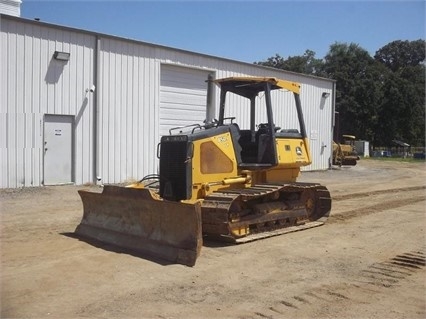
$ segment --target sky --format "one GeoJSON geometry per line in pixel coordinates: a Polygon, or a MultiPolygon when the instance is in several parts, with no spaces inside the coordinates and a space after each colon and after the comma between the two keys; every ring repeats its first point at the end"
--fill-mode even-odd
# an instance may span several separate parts
{"type": "Polygon", "coordinates": [[[104,0],[87,1],[81,0],[68,1],[58,0],[22,0],[21,9],[21,17],[31,19],[37,18],[45,22],[132,39],[161,45],[250,63],[264,61],[278,54],[284,58],[301,55],[307,50],[314,50],[316,58],[323,58],[333,43],[355,43],[369,52],[372,57],[378,49],[395,40],[412,40],[425,39],[425,0],[391,1],[387,0],[375,1],[354,1],[350,0],[332,1],[290,1],[280,0],[270,1],[230,0],[226,1],[202,0],[195,1],[177,0],[172,1],[162,0],[153,1],[141,0],[120,1],[104,0]]]}

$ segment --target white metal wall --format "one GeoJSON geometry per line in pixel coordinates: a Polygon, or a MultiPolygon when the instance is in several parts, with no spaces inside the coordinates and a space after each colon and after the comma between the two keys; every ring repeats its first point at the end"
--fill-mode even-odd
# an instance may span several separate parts
{"type": "Polygon", "coordinates": [[[0,13],[6,14],[14,16],[20,16],[21,11],[20,8],[22,1],[18,0],[0,0],[0,13]]]}
{"type": "MultiPolygon", "coordinates": [[[[117,85],[109,86],[101,85],[99,109],[103,115],[101,120],[103,131],[99,134],[105,141],[99,145],[103,149],[100,166],[102,181],[106,183],[112,183],[139,179],[148,174],[156,173],[158,169],[158,161],[156,157],[156,146],[162,134],[166,134],[169,127],[188,124],[201,122],[200,114],[195,115],[200,100],[196,99],[192,114],[187,112],[187,118],[180,123],[180,116],[173,113],[166,114],[175,117],[175,123],[168,121],[172,118],[164,117],[166,110],[164,102],[171,102],[169,94],[185,92],[182,82],[197,79],[202,82],[198,93],[202,99],[205,82],[209,73],[215,73],[216,78],[235,76],[274,76],[302,83],[301,96],[307,131],[311,141],[310,145],[313,160],[313,164],[303,170],[328,170],[332,145],[332,98],[322,99],[322,92],[333,93],[333,82],[328,80],[226,60],[168,48],[152,46],[140,43],[131,43],[124,39],[110,38],[101,38],[101,72],[115,72],[110,75],[103,74],[99,77],[104,81],[113,81],[117,85]],[[132,106],[123,109],[123,105],[128,105],[126,99],[149,88],[153,91],[149,95],[151,99],[132,99],[132,106]],[[131,110],[140,116],[138,123],[144,123],[139,127],[134,126],[135,117],[129,116],[127,122],[123,117],[123,110],[131,110]],[[112,103],[114,104],[107,113],[102,110],[112,103]],[[121,146],[121,151],[113,150],[113,145],[121,146]],[[133,143],[131,148],[124,146],[133,143]],[[140,110],[146,110],[143,115],[140,110]],[[116,98],[121,95],[121,100],[116,98]],[[111,65],[116,67],[111,69],[111,65]]],[[[284,118],[296,118],[294,113],[289,116],[286,112],[295,112],[294,108],[288,108],[275,115],[275,119],[284,118]]],[[[286,98],[277,98],[277,104],[294,103],[293,97],[287,93],[286,98]]],[[[242,106],[235,117],[247,117],[242,106]]],[[[234,97],[232,103],[245,104],[245,100],[234,97]]],[[[219,90],[216,89],[214,101],[219,102],[219,90]]],[[[195,83],[191,83],[193,89],[195,83]]]]}
{"type": "MultiPolygon", "coordinates": [[[[182,70],[183,75],[193,74],[192,79],[200,79],[211,72],[218,78],[233,76],[273,76],[302,83],[301,96],[307,131],[311,139],[311,148],[313,163],[307,170],[317,170],[328,169],[332,149],[333,81],[307,76],[165,47],[41,23],[0,15],[0,78],[0,142],[1,152],[0,187],[38,186],[43,183],[43,168],[42,122],[44,114],[75,115],[75,184],[81,184],[93,181],[94,175],[101,177],[103,183],[117,183],[141,178],[158,170],[158,161],[156,157],[156,146],[164,132],[161,128],[164,91],[162,87],[166,78],[170,89],[182,70]],[[55,50],[70,52],[70,60],[64,64],[51,58],[55,50]],[[85,92],[94,82],[97,87],[94,94],[85,92]],[[329,98],[322,98],[323,91],[331,94],[329,98]],[[171,70],[178,73],[174,82],[171,70]]],[[[275,119],[288,116],[284,111],[275,115],[275,119]]],[[[214,100],[219,102],[219,90],[215,89],[214,100]]],[[[199,99],[203,98],[205,88],[201,87],[199,99]]],[[[277,97],[277,101],[285,101],[288,97],[277,97]]],[[[242,109],[237,116],[245,116],[242,109]]],[[[235,103],[245,103],[236,98],[235,103]]]]}
{"type": "Polygon", "coordinates": [[[43,182],[43,114],[58,114],[75,116],[74,148],[75,182],[81,184],[91,179],[92,169],[91,163],[93,146],[92,139],[92,96],[84,91],[93,83],[93,64],[94,36],[25,23],[18,20],[10,20],[1,15],[0,24],[1,28],[0,37],[0,141],[0,187],[40,186],[43,182]],[[58,61],[52,58],[55,50],[69,52],[70,58],[69,62],[58,61]]]}
{"type": "Polygon", "coordinates": [[[141,178],[145,172],[154,172],[156,168],[155,155],[156,144],[158,140],[158,100],[159,88],[157,83],[159,79],[159,66],[155,59],[155,51],[152,47],[139,45],[128,41],[119,41],[109,38],[101,38],[100,45],[98,91],[97,89],[98,103],[98,170],[97,174],[104,183],[114,183],[141,178]]]}

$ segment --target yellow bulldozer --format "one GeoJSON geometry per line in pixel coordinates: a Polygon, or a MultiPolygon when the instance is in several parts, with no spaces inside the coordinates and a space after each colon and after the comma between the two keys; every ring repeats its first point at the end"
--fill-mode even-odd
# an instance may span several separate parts
{"type": "Polygon", "coordinates": [[[358,155],[354,144],[355,140],[355,136],[351,135],[342,135],[344,142],[340,143],[333,142],[333,165],[338,165],[339,167],[344,166],[355,166],[360,158],[358,155]]]}
{"type": "Polygon", "coordinates": [[[326,187],[316,183],[304,183],[296,182],[302,166],[312,164],[300,100],[300,84],[275,78],[259,77],[232,77],[212,81],[220,88],[219,118],[206,124],[170,129],[170,135],[162,136],[157,151],[159,162],[159,175],[148,175],[138,182],[127,186],[104,185],[102,193],[79,190],[85,213],[75,231],[77,235],[139,252],[175,263],[193,266],[200,253],[204,238],[238,244],[322,225],[328,217],[331,207],[331,197],[326,187]],[[246,127],[240,127],[234,117],[227,115],[236,113],[237,104],[232,94],[245,102],[242,106],[248,108],[241,113],[247,118],[240,120],[246,127]],[[286,118],[290,114],[295,114],[295,121],[282,128],[275,124],[286,118]],[[272,98],[276,92],[284,92],[285,98],[272,98]],[[282,116],[273,119],[273,110],[282,116]],[[272,105],[272,100],[280,101],[279,105],[272,105]]]}

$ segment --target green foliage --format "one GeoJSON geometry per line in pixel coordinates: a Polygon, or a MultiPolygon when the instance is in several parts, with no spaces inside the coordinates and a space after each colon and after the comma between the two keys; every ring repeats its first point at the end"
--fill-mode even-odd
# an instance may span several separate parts
{"type": "Polygon", "coordinates": [[[414,146],[425,146],[425,40],[407,41],[398,40],[390,43],[379,49],[373,57],[364,49],[355,43],[333,43],[323,60],[315,58],[315,52],[308,50],[301,56],[291,56],[286,59],[277,54],[263,62],[256,62],[255,64],[267,66],[295,72],[330,78],[336,80],[336,111],[339,112],[341,134],[352,134],[361,139],[369,140],[372,145],[391,146],[394,139],[402,140],[407,143],[414,146]]]}
{"type": "Polygon", "coordinates": [[[289,71],[306,74],[316,75],[320,75],[320,71],[322,64],[321,59],[315,59],[315,52],[310,50],[306,50],[303,56],[290,56],[286,59],[277,54],[273,57],[268,58],[265,62],[255,62],[254,64],[272,67],[289,71]]]}
{"type": "Polygon", "coordinates": [[[381,123],[376,129],[380,135],[380,140],[383,145],[390,145],[393,138],[403,140],[412,145],[420,146],[424,146],[425,138],[425,41],[421,40],[414,41],[393,41],[377,51],[374,58],[379,63],[387,67],[390,71],[390,75],[387,77],[384,88],[384,97],[379,107],[380,119],[388,119],[387,123],[381,123]]]}
{"type": "Polygon", "coordinates": [[[413,67],[417,66],[425,60],[425,43],[423,40],[409,41],[404,41],[398,40],[390,43],[379,49],[376,53],[374,57],[378,62],[382,63],[394,72],[406,67],[412,66],[413,67]]]}
{"type": "Polygon", "coordinates": [[[356,44],[336,43],[330,46],[330,50],[324,59],[323,71],[325,75],[336,80],[336,110],[339,114],[340,121],[341,133],[352,134],[358,137],[371,141],[375,141],[375,135],[374,128],[379,120],[376,107],[382,97],[382,81],[376,81],[382,76],[382,72],[386,71],[377,64],[367,51],[356,44]]]}

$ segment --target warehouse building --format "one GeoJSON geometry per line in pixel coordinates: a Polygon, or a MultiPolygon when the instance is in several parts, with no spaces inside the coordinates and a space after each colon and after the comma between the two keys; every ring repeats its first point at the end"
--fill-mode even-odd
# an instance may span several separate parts
{"type": "MultiPolygon", "coordinates": [[[[0,14],[0,164],[0,188],[9,188],[74,183],[78,185],[89,183],[120,183],[141,178],[145,175],[158,172],[157,145],[162,135],[168,134],[171,128],[194,123],[202,123],[206,118],[207,77],[220,78],[234,76],[271,76],[301,83],[301,98],[313,162],[306,170],[325,170],[330,167],[332,148],[335,82],[331,80],[268,68],[248,63],[98,33],[0,14]]],[[[245,116],[243,109],[239,107],[236,118],[245,116]]],[[[212,99],[217,102],[219,91],[216,87],[212,99]]],[[[209,110],[211,117],[217,117],[217,110],[209,110]]],[[[284,111],[274,117],[287,116],[284,111]]],[[[234,103],[244,103],[236,99],[234,103]]]]}

